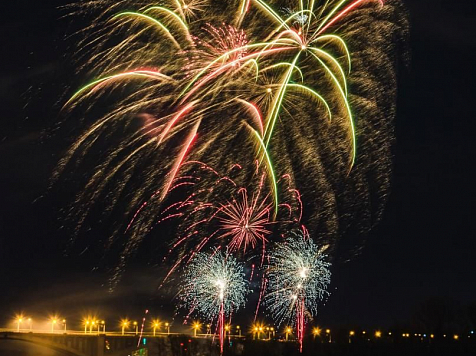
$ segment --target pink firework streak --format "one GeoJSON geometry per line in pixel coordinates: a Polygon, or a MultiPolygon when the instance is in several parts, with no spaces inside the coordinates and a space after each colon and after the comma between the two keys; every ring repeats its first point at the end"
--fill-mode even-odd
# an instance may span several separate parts
{"type": "MultiPolygon", "coordinates": [[[[140,214],[147,208],[152,200],[163,200],[166,193],[173,200],[178,196],[186,198],[175,202],[160,212],[157,224],[173,221],[179,222],[179,234],[170,249],[170,254],[182,247],[185,253],[181,253],[166,278],[183,263],[187,263],[199,252],[208,246],[222,246],[230,253],[245,253],[260,250],[262,265],[266,252],[266,247],[275,230],[286,230],[291,226],[299,226],[302,215],[302,204],[299,192],[293,188],[292,180],[287,174],[277,181],[281,187],[280,192],[282,196],[278,215],[274,219],[274,205],[271,187],[267,186],[266,174],[257,171],[251,180],[243,176],[241,166],[235,163],[229,170],[227,175],[221,175],[213,168],[203,163],[194,161],[182,162],[184,156],[180,156],[170,174],[170,180],[163,190],[152,195],[150,199],[141,204],[128,225],[129,230],[140,214]],[[239,180],[245,179],[249,187],[243,187],[239,180]],[[179,170],[186,172],[183,176],[179,176],[179,170]]],[[[184,145],[184,154],[193,140],[194,131],[191,132],[188,145],[184,145]]]]}

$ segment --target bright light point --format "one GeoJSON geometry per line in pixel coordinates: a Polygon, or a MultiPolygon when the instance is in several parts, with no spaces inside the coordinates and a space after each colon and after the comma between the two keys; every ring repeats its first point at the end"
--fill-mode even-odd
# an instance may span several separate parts
{"type": "Polygon", "coordinates": [[[352,336],[356,335],[355,334],[355,332],[354,331],[350,331],[349,335],[352,336]]]}
{"type": "Polygon", "coordinates": [[[459,335],[455,335],[453,336],[454,340],[458,340],[459,339],[459,335]]]}
{"type": "Polygon", "coordinates": [[[271,93],[272,89],[271,91],[271,88],[268,88],[266,89],[267,93],[271,93]]]}
{"type": "Polygon", "coordinates": [[[297,295],[292,295],[292,299],[296,300],[297,299],[297,295]]]}
{"type": "Polygon", "coordinates": [[[307,276],[308,268],[304,267],[300,269],[299,272],[299,276],[302,278],[307,278],[307,276]]]}
{"type": "Polygon", "coordinates": [[[304,45],[302,45],[301,48],[302,50],[306,50],[307,47],[304,45]]]}
{"type": "Polygon", "coordinates": [[[381,331],[376,331],[375,333],[375,337],[378,338],[380,338],[382,335],[381,331]]]}
{"type": "Polygon", "coordinates": [[[188,5],[186,3],[183,7],[184,9],[188,9],[188,5]]]}

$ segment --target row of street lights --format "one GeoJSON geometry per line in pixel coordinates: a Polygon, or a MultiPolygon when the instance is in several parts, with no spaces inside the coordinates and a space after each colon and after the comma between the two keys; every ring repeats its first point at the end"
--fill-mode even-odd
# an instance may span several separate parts
{"type": "MultiPolygon", "coordinates": [[[[28,328],[31,333],[33,326],[33,322],[32,318],[25,318],[22,316],[17,316],[15,320],[15,322],[17,326],[17,332],[21,332],[19,331],[22,330],[21,325],[24,321],[28,322],[28,328]]],[[[48,323],[51,323],[51,332],[55,332],[55,327],[58,323],[58,325],[62,323],[65,333],[67,329],[66,319],[61,319],[57,317],[53,317],[49,319],[48,323]]]]}

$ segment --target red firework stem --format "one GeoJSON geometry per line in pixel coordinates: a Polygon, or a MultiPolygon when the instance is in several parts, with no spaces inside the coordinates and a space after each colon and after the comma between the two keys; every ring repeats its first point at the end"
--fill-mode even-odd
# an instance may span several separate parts
{"type": "MultiPolygon", "coordinates": [[[[144,327],[146,318],[144,315],[142,322],[140,335],[138,341],[137,347],[141,346],[140,345],[141,340],[143,336],[144,327]]],[[[149,311],[148,308],[146,311],[145,309],[145,314],[147,315],[149,311]]]]}
{"type": "Polygon", "coordinates": [[[170,188],[172,184],[175,179],[176,175],[179,170],[186,155],[190,147],[197,135],[197,132],[200,121],[198,121],[192,131],[187,140],[187,142],[178,159],[175,165],[170,173],[170,177],[168,182],[166,185],[165,189],[164,189],[160,198],[163,200],[169,191],[170,188]]]}
{"type": "Polygon", "coordinates": [[[174,116],[172,120],[169,122],[159,138],[158,145],[160,145],[163,140],[178,120],[192,108],[196,103],[196,101],[192,101],[192,102],[188,104],[174,116]]]}
{"type": "Polygon", "coordinates": [[[220,309],[218,319],[219,338],[220,346],[220,353],[222,356],[224,349],[224,334],[225,324],[224,309],[224,305],[223,300],[220,305],[220,309]]]}
{"type": "Polygon", "coordinates": [[[300,348],[300,352],[302,353],[303,346],[304,330],[304,298],[302,298],[298,303],[297,317],[297,321],[296,325],[297,329],[297,337],[299,342],[300,348]]]}
{"type": "MultiPolygon", "coordinates": [[[[365,1],[371,1],[369,0],[358,0],[353,3],[340,12],[338,15],[325,26],[316,34],[317,36],[321,34],[341,18],[344,16],[354,8],[356,7],[365,1]]],[[[377,0],[380,4],[382,6],[384,5],[382,0],[377,0]]]]}

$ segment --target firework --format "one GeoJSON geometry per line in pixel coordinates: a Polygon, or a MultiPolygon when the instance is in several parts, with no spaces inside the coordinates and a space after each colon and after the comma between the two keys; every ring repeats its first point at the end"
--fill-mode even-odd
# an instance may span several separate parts
{"type": "Polygon", "coordinates": [[[172,204],[162,210],[157,217],[155,204],[160,204],[160,192],[156,193],[137,210],[129,224],[126,232],[150,225],[149,219],[153,220],[156,225],[178,222],[177,235],[169,252],[174,256],[179,256],[169,274],[173,272],[180,264],[189,262],[195,254],[209,247],[220,246],[229,253],[242,255],[249,254],[251,259],[260,254],[262,264],[264,259],[268,242],[272,239],[275,231],[280,231],[299,226],[302,215],[302,206],[300,193],[294,188],[293,183],[288,176],[281,177],[277,182],[284,200],[278,205],[278,212],[275,211],[272,195],[272,189],[266,182],[266,175],[257,169],[251,179],[243,175],[243,168],[238,164],[234,164],[224,176],[211,167],[201,162],[185,162],[184,168],[193,167],[190,171],[190,175],[177,177],[174,181],[171,190],[172,204]],[[241,186],[247,182],[253,182],[248,186],[241,186]],[[180,199],[174,197],[186,197],[180,199]]]}
{"type": "MultiPolygon", "coordinates": [[[[338,233],[349,227],[366,232],[380,216],[389,186],[390,149],[394,111],[396,54],[393,42],[406,31],[399,1],[393,0],[384,3],[376,0],[282,1],[245,0],[241,1],[169,1],[160,6],[149,6],[143,1],[105,1],[86,2],[83,8],[88,13],[102,9],[98,18],[88,29],[90,35],[81,40],[79,57],[88,58],[82,69],[96,78],[75,92],[65,106],[73,114],[83,112],[88,125],[60,163],[54,178],[81,163],[95,165],[94,173],[84,175],[84,188],[79,192],[69,215],[76,223],[78,234],[86,226],[95,224],[91,211],[98,204],[106,217],[127,217],[122,221],[130,221],[140,206],[153,195],[156,199],[149,216],[159,216],[164,204],[169,204],[177,177],[191,175],[185,161],[201,161],[213,167],[227,167],[238,161],[249,180],[240,186],[249,189],[257,161],[271,188],[273,208],[261,204],[263,215],[250,215],[254,228],[248,232],[236,218],[245,216],[257,193],[242,191],[221,208],[221,223],[227,226],[233,241],[229,248],[236,250],[264,242],[267,232],[268,211],[273,211],[270,220],[277,220],[284,198],[278,187],[279,177],[288,174],[295,187],[308,196],[304,203],[306,224],[318,239],[333,246],[338,233]],[[89,152],[102,152],[99,158],[89,152]]],[[[157,220],[150,218],[140,221],[140,227],[129,229],[117,223],[108,245],[126,246],[126,255],[136,249],[143,237],[151,231],[157,220]]]]}
{"type": "Polygon", "coordinates": [[[189,309],[189,314],[196,312],[212,323],[216,323],[220,344],[221,354],[223,350],[225,331],[225,320],[229,318],[240,308],[244,306],[248,289],[248,284],[243,270],[243,266],[231,255],[225,255],[221,250],[216,250],[211,253],[197,253],[194,258],[187,266],[184,273],[182,287],[179,297],[182,302],[183,306],[189,309]]]}
{"type": "Polygon", "coordinates": [[[305,233],[293,233],[283,242],[277,243],[275,247],[270,254],[266,277],[267,289],[264,301],[273,317],[278,323],[289,322],[295,324],[301,351],[306,319],[316,316],[319,301],[328,295],[327,287],[330,282],[331,275],[329,268],[328,256],[324,252],[325,248],[319,247],[305,233]]]}

